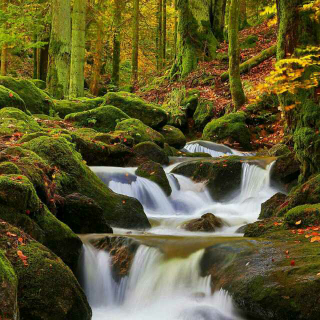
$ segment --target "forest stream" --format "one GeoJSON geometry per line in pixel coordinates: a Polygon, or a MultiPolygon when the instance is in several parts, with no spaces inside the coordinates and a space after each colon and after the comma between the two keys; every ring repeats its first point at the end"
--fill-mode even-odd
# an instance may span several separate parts
{"type": "MultiPolygon", "coordinates": [[[[211,287],[211,276],[202,276],[201,263],[206,248],[220,242],[231,242],[243,236],[238,230],[240,226],[257,221],[261,204],[280,190],[270,184],[270,172],[273,164],[270,158],[260,159],[262,165],[246,162],[242,164],[242,175],[241,188],[232,194],[228,200],[219,203],[213,200],[203,183],[196,183],[188,178],[170,172],[182,161],[191,161],[187,158],[171,158],[170,164],[165,169],[172,191],[171,197],[167,197],[160,187],[151,181],[135,175],[135,168],[91,167],[97,176],[115,192],[139,199],[153,227],[146,232],[140,232],[115,228],[112,237],[128,237],[138,242],[138,248],[135,252],[131,267],[127,275],[115,280],[111,257],[107,251],[97,249],[89,243],[107,235],[87,235],[82,237],[84,244],[82,268],[82,276],[84,288],[93,312],[93,320],[111,319],[116,320],[124,319],[137,320],[151,319],[158,320],[214,320],[243,319],[234,307],[228,292],[221,290],[213,291],[211,287]],[[207,212],[212,212],[223,221],[223,226],[213,233],[187,231],[181,227],[192,219],[198,218],[207,212]]],[[[206,152],[215,157],[233,154],[249,156],[223,146],[208,142],[196,143],[187,144],[186,149],[192,152],[206,152]]]]}

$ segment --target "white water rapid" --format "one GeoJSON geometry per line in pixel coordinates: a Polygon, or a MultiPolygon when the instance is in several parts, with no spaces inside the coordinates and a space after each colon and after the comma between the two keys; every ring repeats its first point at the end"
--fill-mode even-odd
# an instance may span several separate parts
{"type": "MultiPolygon", "coordinates": [[[[98,251],[90,243],[90,239],[84,240],[83,267],[84,288],[93,309],[93,320],[237,320],[241,319],[235,310],[230,296],[224,290],[211,293],[211,277],[201,277],[200,262],[204,253],[204,249],[222,237],[235,237],[240,235],[235,232],[240,226],[257,220],[261,204],[279,191],[270,186],[270,173],[273,163],[261,161],[262,165],[255,161],[243,161],[241,186],[237,193],[233,194],[228,201],[217,202],[212,199],[204,183],[196,183],[189,179],[180,175],[170,173],[173,167],[184,161],[191,159],[179,158],[173,159],[173,163],[165,169],[173,193],[168,197],[157,184],[135,175],[136,168],[95,167],[91,168],[103,182],[111,188],[114,192],[136,198],[141,202],[148,217],[152,223],[152,228],[145,232],[129,230],[113,229],[116,235],[136,237],[145,238],[135,253],[131,267],[127,276],[116,282],[110,256],[106,251],[98,251]],[[188,232],[181,227],[185,222],[209,212],[224,220],[225,226],[214,233],[188,232]],[[160,241],[162,245],[155,245],[160,241]]],[[[206,152],[216,157],[230,155],[249,156],[224,146],[206,142],[193,142],[185,147],[190,152],[206,152]]]]}

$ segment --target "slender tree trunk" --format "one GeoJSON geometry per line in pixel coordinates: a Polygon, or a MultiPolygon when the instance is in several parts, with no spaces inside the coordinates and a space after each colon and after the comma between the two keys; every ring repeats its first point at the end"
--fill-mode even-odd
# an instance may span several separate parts
{"type": "Polygon", "coordinates": [[[162,0],[158,0],[158,24],[157,37],[158,41],[157,54],[157,62],[158,70],[159,72],[162,68],[162,56],[163,52],[162,45],[162,35],[163,27],[162,29],[163,18],[162,20],[163,12],[163,2],[162,0]]]}
{"type": "Polygon", "coordinates": [[[71,9],[70,0],[52,0],[52,24],[50,41],[49,52],[49,67],[47,79],[47,86],[52,96],[58,99],[62,99],[64,97],[68,97],[69,93],[70,73],[71,43],[71,9]]]}
{"type": "Polygon", "coordinates": [[[247,0],[241,0],[240,3],[240,28],[243,29],[247,27],[248,26],[247,17],[247,0]]]}
{"type": "Polygon", "coordinates": [[[1,52],[1,74],[2,76],[6,76],[7,74],[7,63],[8,49],[6,44],[3,44],[1,52]]]}
{"type": "Polygon", "coordinates": [[[121,0],[115,0],[114,16],[114,20],[115,28],[113,46],[113,64],[112,79],[112,83],[118,87],[119,86],[120,74],[120,58],[121,42],[120,44],[121,38],[121,17],[122,11],[121,0]]]}
{"type": "Polygon", "coordinates": [[[240,76],[240,50],[238,34],[239,34],[239,10],[240,0],[231,0],[230,4],[229,13],[229,61],[230,83],[230,88],[234,105],[237,109],[244,105],[246,99],[244,93],[240,76]]]}
{"type": "Polygon", "coordinates": [[[93,77],[90,86],[90,92],[94,95],[98,95],[99,91],[99,84],[101,76],[102,59],[103,51],[103,37],[102,28],[99,22],[97,22],[97,38],[95,44],[95,50],[93,68],[92,75],[93,77]]]}
{"type": "Polygon", "coordinates": [[[162,19],[163,19],[162,26],[162,63],[162,67],[165,67],[166,63],[166,57],[167,39],[167,0],[163,0],[163,5],[162,10],[163,8],[162,19]]]}
{"type": "Polygon", "coordinates": [[[75,0],[74,3],[72,21],[72,47],[71,58],[70,81],[70,97],[75,98],[84,96],[84,74],[85,52],[85,38],[86,6],[86,0],[75,0]]]}
{"type": "Polygon", "coordinates": [[[40,49],[39,59],[40,73],[40,79],[44,81],[46,81],[47,76],[48,72],[49,51],[49,42],[51,40],[47,39],[44,41],[48,42],[44,47],[40,49]]]}
{"type": "Polygon", "coordinates": [[[139,0],[133,0],[133,35],[132,56],[132,84],[136,84],[138,80],[138,70],[139,50],[139,16],[140,12],[139,7],[139,0]]]}
{"type": "MultiPolygon", "coordinates": [[[[38,50],[37,48],[33,48],[33,79],[38,79],[38,50]]],[[[33,40],[35,44],[37,41],[37,35],[34,35],[33,40]]]]}
{"type": "Polygon", "coordinates": [[[211,25],[213,32],[214,36],[220,41],[223,41],[224,37],[223,32],[224,34],[225,20],[226,8],[227,0],[212,0],[211,15],[211,25]]]}
{"type": "Polygon", "coordinates": [[[174,55],[175,59],[177,56],[177,46],[178,30],[178,19],[177,10],[178,12],[177,1],[179,0],[174,0],[174,8],[175,12],[174,23],[174,55]]]}

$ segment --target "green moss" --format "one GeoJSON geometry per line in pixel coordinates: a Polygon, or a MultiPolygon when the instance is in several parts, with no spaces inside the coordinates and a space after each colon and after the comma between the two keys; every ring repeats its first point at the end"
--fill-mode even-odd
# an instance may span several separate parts
{"type": "Polygon", "coordinates": [[[195,128],[201,132],[210,121],[213,118],[214,114],[214,106],[213,102],[209,101],[202,101],[198,106],[193,117],[195,126],[195,128]]]}
{"type": "Polygon", "coordinates": [[[229,141],[238,143],[241,148],[245,150],[251,150],[252,148],[250,142],[250,133],[245,121],[246,120],[244,112],[237,112],[228,114],[218,119],[213,120],[205,127],[202,138],[209,141],[224,143],[222,142],[229,141]]]}
{"type": "Polygon", "coordinates": [[[103,213],[108,223],[113,226],[117,226],[125,228],[146,228],[150,226],[142,207],[138,201],[132,198],[115,194],[87,167],[79,153],[75,151],[74,146],[62,138],[44,137],[39,137],[23,145],[23,147],[36,153],[52,167],[56,167],[56,172],[54,180],[56,187],[56,193],[63,197],[73,193],[79,193],[92,199],[103,209],[103,213]]]}
{"type": "Polygon", "coordinates": [[[11,90],[1,85],[0,86],[0,109],[7,107],[12,107],[17,108],[25,112],[27,111],[24,101],[22,100],[18,94],[11,90]]]}
{"type": "Polygon", "coordinates": [[[164,142],[164,137],[158,132],[154,130],[146,125],[141,121],[137,119],[129,119],[119,122],[116,126],[116,130],[128,132],[128,134],[134,138],[135,139],[135,143],[139,143],[148,141],[152,141],[159,145],[159,146],[163,146],[164,142]]]}
{"type": "Polygon", "coordinates": [[[50,114],[50,110],[53,109],[54,104],[52,99],[43,91],[37,88],[31,81],[27,80],[20,80],[9,77],[0,76],[0,85],[1,85],[13,91],[18,94],[25,103],[27,109],[33,114],[50,114]]]}
{"type": "Polygon", "coordinates": [[[17,165],[11,162],[4,162],[0,163],[0,175],[4,174],[8,175],[9,174],[21,174],[21,172],[17,165]]]}
{"type": "Polygon", "coordinates": [[[17,293],[18,293],[18,280],[11,264],[8,260],[5,255],[5,251],[0,249],[0,285],[1,289],[0,294],[0,303],[1,307],[0,312],[0,317],[4,319],[16,319],[18,316],[17,293]]]}
{"type": "Polygon", "coordinates": [[[35,133],[25,134],[21,139],[20,138],[18,142],[22,144],[23,143],[30,141],[38,137],[43,136],[49,136],[49,134],[45,132],[33,132],[35,133]]]}
{"type": "Polygon", "coordinates": [[[255,47],[258,40],[258,36],[254,35],[250,35],[244,39],[240,44],[240,48],[243,49],[248,49],[253,48],[255,47]]]}
{"type": "Polygon", "coordinates": [[[183,133],[179,129],[172,126],[166,125],[159,131],[163,136],[167,144],[177,149],[181,149],[185,146],[187,142],[186,138],[183,133]]]}
{"type": "Polygon", "coordinates": [[[42,90],[45,90],[46,88],[46,82],[42,80],[38,79],[31,79],[30,81],[38,88],[42,90]]]}
{"type": "Polygon", "coordinates": [[[78,126],[92,127],[94,129],[100,132],[109,132],[114,130],[118,122],[120,122],[124,120],[129,119],[129,116],[116,107],[110,106],[104,106],[87,111],[76,113],[70,114],[66,116],[65,120],[70,121],[74,123],[78,126]]]}
{"type": "Polygon", "coordinates": [[[304,205],[298,206],[290,210],[285,214],[284,218],[289,227],[294,227],[305,228],[309,226],[316,226],[320,225],[320,204],[311,205],[307,204],[308,205],[304,205]],[[300,221],[302,222],[298,225],[296,223],[300,221]]]}
{"type": "Polygon", "coordinates": [[[133,118],[138,119],[144,123],[144,124],[153,128],[160,128],[164,126],[167,122],[167,115],[165,111],[161,109],[158,105],[149,103],[143,100],[137,96],[133,94],[125,92],[120,92],[116,93],[114,92],[110,92],[105,96],[106,100],[105,105],[111,105],[116,107],[120,109],[129,116],[133,118]]]}
{"type": "Polygon", "coordinates": [[[160,188],[164,191],[167,196],[170,196],[172,192],[167,176],[164,170],[160,164],[153,161],[147,161],[139,166],[136,171],[135,173],[139,176],[147,179],[155,183],[160,186],[160,188]]]}
{"type": "Polygon", "coordinates": [[[136,158],[135,160],[134,158],[135,164],[139,164],[143,163],[147,160],[151,160],[155,162],[159,163],[163,165],[168,165],[169,161],[168,157],[164,151],[164,150],[159,147],[159,146],[152,142],[144,142],[137,144],[132,150],[136,158]]]}
{"type": "Polygon", "coordinates": [[[165,104],[162,107],[167,114],[168,116],[168,125],[170,125],[181,129],[185,129],[187,126],[187,119],[186,108],[182,106],[179,105],[165,104]]]}
{"type": "Polygon", "coordinates": [[[68,114],[77,113],[91,110],[99,107],[103,104],[104,100],[104,98],[99,97],[91,99],[87,98],[79,98],[75,100],[54,100],[55,105],[54,108],[55,113],[57,113],[61,118],[65,118],[68,114]]]}

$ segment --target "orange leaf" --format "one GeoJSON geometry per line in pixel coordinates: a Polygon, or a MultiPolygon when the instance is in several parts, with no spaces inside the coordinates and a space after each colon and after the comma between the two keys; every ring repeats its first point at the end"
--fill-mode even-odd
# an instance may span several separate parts
{"type": "Polygon", "coordinates": [[[311,238],[310,242],[312,243],[318,241],[316,242],[320,242],[320,236],[316,236],[312,238],[311,238]]]}
{"type": "Polygon", "coordinates": [[[298,221],[294,224],[299,225],[303,222],[300,220],[298,221]]]}

